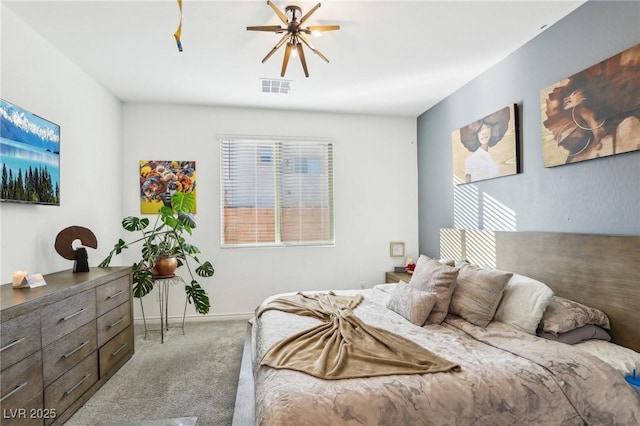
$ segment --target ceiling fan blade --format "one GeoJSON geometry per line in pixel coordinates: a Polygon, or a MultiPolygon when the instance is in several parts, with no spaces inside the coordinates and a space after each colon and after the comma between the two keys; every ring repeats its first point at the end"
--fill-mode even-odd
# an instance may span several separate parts
{"type": "Polygon", "coordinates": [[[304,71],[305,77],[309,77],[309,74],[305,57],[302,44],[298,43],[297,42],[296,46],[298,54],[299,57],[304,71]]]}
{"type": "Polygon", "coordinates": [[[337,25],[322,25],[318,26],[309,26],[304,30],[308,30],[309,32],[316,31],[328,31],[339,30],[341,26],[337,25]]]}
{"type": "Polygon", "coordinates": [[[248,25],[247,30],[252,31],[261,31],[274,32],[278,33],[284,31],[286,31],[286,28],[282,28],[282,27],[277,25],[273,25],[271,26],[249,26],[248,25]]]}
{"type": "Polygon", "coordinates": [[[300,26],[321,6],[321,3],[319,3],[315,6],[303,16],[300,20],[300,26]]]}
{"type": "Polygon", "coordinates": [[[317,49],[315,49],[312,51],[322,58],[325,62],[329,63],[329,59],[320,51],[317,49]]]}
{"type": "Polygon", "coordinates": [[[329,63],[329,61],[323,53],[313,47],[306,38],[306,37],[299,33],[298,35],[299,39],[303,41],[311,50],[323,59],[328,63],[329,63]]]}
{"type": "Polygon", "coordinates": [[[287,43],[285,50],[283,62],[281,72],[281,77],[284,77],[288,63],[290,56],[292,44],[291,43],[287,43]]]}
{"type": "Polygon", "coordinates": [[[283,23],[288,24],[289,22],[287,18],[285,13],[282,11],[274,4],[271,1],[267,0],[267,4],[272,8],[283,23]]]}
{"type": "Polygon", "coordinates": [[[290,36],[287,32],[281,39],[272,49],[265,57],[262,61],[263,64],[265,62],[283,45],[290,36]]]}

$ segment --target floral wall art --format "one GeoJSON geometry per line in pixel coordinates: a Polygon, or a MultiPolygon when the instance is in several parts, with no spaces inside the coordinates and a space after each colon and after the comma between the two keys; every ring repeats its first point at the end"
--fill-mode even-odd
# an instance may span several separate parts
{"type": "MultiPolygon", "coordinates": [[[[141,160],[139,177],[140,183],[140,212],[144,214],[156,214],[160,208],[164,205],[170,206],[170,198],[176,192],[193,192],[195,195],[196,187],[196,165],[195,161],[159,161],[141,160]]],[[[191,213],[196,213],[195,206],[191,213]]]]}
{"type": "Polygon", "coordinates": [[[540,91],[541,106],[543,159],[545,168],[633,151],[640,150],[640,43],[580,72],[562,80],[540,91]]]}
{"type": "Polygon", "coordinates": [[[460,184],[515,174],[518,172],[517,140],[517,113],[516,104],[505,107],[452,132],[453,170],[454,184],[460,184]]]}

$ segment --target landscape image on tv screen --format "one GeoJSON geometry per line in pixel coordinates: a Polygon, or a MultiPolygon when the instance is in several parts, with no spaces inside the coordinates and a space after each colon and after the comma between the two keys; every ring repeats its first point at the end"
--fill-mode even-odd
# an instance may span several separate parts
{"type": "Polygon", "coordinates": [[[0,191],[0,199],[4,201],[56,205],[60,205],[60,126],[36,115],[4,100],[0,99],[0,164],[2,176],[0,191]]]}

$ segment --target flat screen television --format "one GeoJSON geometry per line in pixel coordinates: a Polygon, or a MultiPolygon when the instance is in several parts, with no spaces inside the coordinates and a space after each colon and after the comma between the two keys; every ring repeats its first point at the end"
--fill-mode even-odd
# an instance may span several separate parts
{"type": "Polygon", "coordinates": [[[0,166],[2,176],[0,190],[0,201],[53,205],[60,206],[60,126],[7,101],[0,99],[0,166]]]}

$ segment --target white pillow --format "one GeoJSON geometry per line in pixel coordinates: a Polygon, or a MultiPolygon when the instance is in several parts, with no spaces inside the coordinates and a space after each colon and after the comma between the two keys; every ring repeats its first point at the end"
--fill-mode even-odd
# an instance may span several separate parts
{"type": "Polygon", "coordinates": [[[585,351],[609,364],[615,369],[619,371],[624,375],[631,375],[634,368],[637,375],[640,370],[640,354],[630,349],[602,340],[588,340],[572,346],[585,351]]]}
{"type": "Polygon", "coordinates": [[[495,314],[494,319],[501,322],[510,324],[515,326],[530,334],[535,335],[539,323],[543,315],[553,296],[553,292],[548,286],[541,282],[525,276],[517,274],[513,274],[504,291],[502,299],[495,314]]]}

